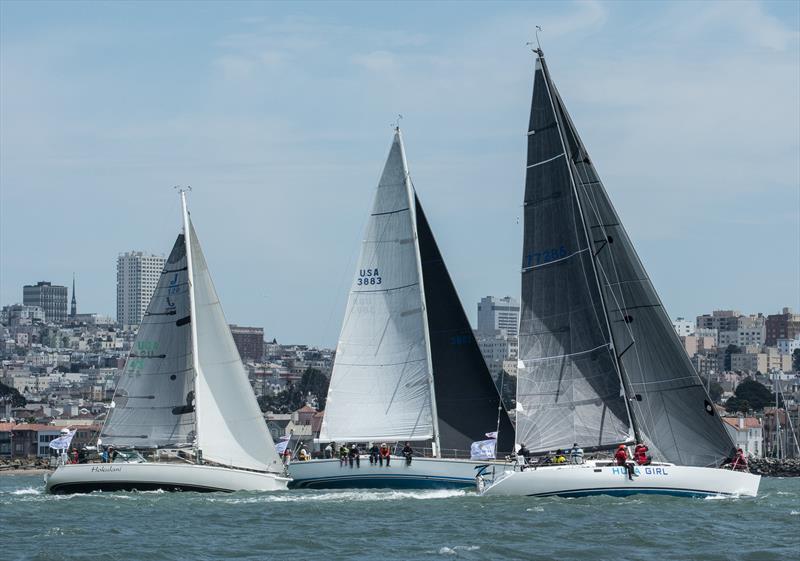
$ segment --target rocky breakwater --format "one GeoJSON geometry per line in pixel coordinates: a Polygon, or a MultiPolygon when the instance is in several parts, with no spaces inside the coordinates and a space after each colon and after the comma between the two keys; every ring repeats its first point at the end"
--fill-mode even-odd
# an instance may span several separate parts
{"type": "Polygon", "coordinates": [[[50,466],[49,459],[41,458],[17,458],[13,459],[0,459],[0,472],[4,472],[22,470],[35,470],[48,469],[50,466]]]}
{"type": "Polygon", "coordinates": [[[752,473],[764,476],[781,477],[800,477],[800,459],[786,459],[764,458],[751,458],[749,461],[749,468],[752,473]]]}

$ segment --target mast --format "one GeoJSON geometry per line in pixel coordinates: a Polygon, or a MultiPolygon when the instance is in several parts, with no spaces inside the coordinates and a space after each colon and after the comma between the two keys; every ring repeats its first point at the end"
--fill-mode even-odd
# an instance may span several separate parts
{"type": "Polygon", "coordinates": [[[583,208],[578,193],[573,168],[572,154],[568,150],[564,137],[562,117],[556,109],[549,71],[541,47],[533,50],[539,57],[552,110],[555,117],[559,137],[567,164],[573,194],[581,221],[581,225],[587,246],[591,253],[591,261],[593,275],[601,302],[602,314],[605,321],[612,353],[614,367],[619,377],[625,397],[625,405],[634,435],[637,442],[642,442],[642,437],[630,402],[635,396],[625,375],[617,353],[613,332],[610,323],[605,298],[597,270],[596,257],[586,223],[583,208]]]}
{"type": "Polygon", "coordinates": [[[399,141],[403,167],[404,179],[407,193],[409,208],[412,218],[412,227],[418,276],[420,289],[420,295],[422,307],[423,327],[425,340],[428,376],[428,380],[434,442],[433,443],[433,456],[438,458],[441,454],[440,437],[433,370],[430,335],[423,275],[417,225],[416,204],[413,188],[411,184],[402,137],[399,126],[395,126],[395,131],[399,141]]]}
{"type": "MultiPolygon", "coordinates": [[[[180,191],[185,248],[187,261],[187,269],[190,309],[190,321],[192,356],[192,364],[194,372],[194,387],[195,397],[194,401],[195,411],[195,420],[198,415],[197,411],[198,399],[197,377],[199,369],[199,355],[197,337],[196,309],[194,289],[193,262],[191,251],[189,217],[186,200],[186,189],[182,188],[178,191],[180,191]]],[[[199,423],[195,422],[195,445],[196,458],[199,464],[201,460],[201,450],[197,449],[199,423]]]]}

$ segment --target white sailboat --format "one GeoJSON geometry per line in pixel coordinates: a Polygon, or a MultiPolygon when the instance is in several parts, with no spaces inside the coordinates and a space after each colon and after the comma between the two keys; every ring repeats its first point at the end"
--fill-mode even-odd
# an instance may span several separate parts
{"type": "Polygon", "coordinates": [[[46,491],[54,493],[131,490],[235,491],[240,490],[272,491],[286,489],[289,482],[256,400],[226,321],[186,205],[186,193],[181,191],[183,230],[177,239],[162,272],[115,392],[112,407],[101,431],[102,444],[120,451],[117,461],[109,463],[62,465],[46,477],[46,491]],[[157,461],[145,461],[143,455],[152,456],[157,461]]]}
{"type": "Polygon", "coordinates": [[[734,445],[676,335],[667,314],[617,214],[549,74],[543,53],[538,49],[528,137],[528,143],[517,402],[516,442],[538,455],[578,445],[587,452],[609,450],[639,442],[648,446],[654,460],[651,465],[636,466],[634,476],[629,478],[627,468],[599,459],[581,464],[492,467],[476,480],[483,495],[574,496],[600,494],[757,495],[760,476],[719,468],[735,451],[734,445]]]}
{"type": "Polygon", "coordinates": [[[401,133],[398,127],[377,189],[341,330],[320,437],[320,442],[353,443],[403,443],[408,441],[430,452],[406,465],[404,458],[392,457],[390,465],[372,465],[362,456],[359,468],[341,464],[335,459],[291,463],[292,487],[387,487],[392,488],[471,487],[478,469],[488,461],[469,460],[471,443],[487,439],[486,434],[499,431],[498,452],[511,452],[513,430],[466,317],[410,179],[401,133]]]}

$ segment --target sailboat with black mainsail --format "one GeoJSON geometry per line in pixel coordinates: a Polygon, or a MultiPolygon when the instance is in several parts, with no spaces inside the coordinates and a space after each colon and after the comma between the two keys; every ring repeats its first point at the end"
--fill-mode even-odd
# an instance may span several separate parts
{"type": "Polygon", "coordinates": [[[294,487],[377,487],[400,488],[467,487],[472,485],[478,468],[488,460],[470,460],[471,443],[486,440],[488,433],[500,432],[495,452],[511,452],[514,430],[483,358],[410,179],[400,129],[396,128],[389,154],[377,188],[341,330],[319,440],[323,442],[393,444],[409,441],[430,451],[423,457],[415,457],[409,466],[402,457],[392,457],[390,465],[372,465],[363,457],[358,468],[340,464],[338,459],[293,462],[289,468],[294,487]]]}
{"type": "Polygon", "coordinates": [[[101,432],[101,444],[118,450],[117,461],[109,463],[62,465],[46,477],[46,490],[52,493],[131,490],[218,491],[252,490],[267,491],[286,489],[289,482],[256,400],[227,323],[186,205],[186,192],[181,190],[183,230],[178,236],[161,274],[116,389],[111,408],[101,432]]]}
{"type": "Polygon", "coordinates": [[[735,453],[735,447],[676,334],[666,312],[616,212],[550,76],[542,51],[538,48],[529,127],[524,212],[524,228],[517,398],[516,441],[537,455],[572,447],[575,442],[587,452],[609,450],[638,442],[646,444],[656,461],[635,468],[635,476],[629,479],[626,467],[599,460],[578,464],[490,469],[477,478],[478,489],[485,495],[569,496],[646,493],[681,495],[757,495],[760,476],[718,468],[735,453]]]}

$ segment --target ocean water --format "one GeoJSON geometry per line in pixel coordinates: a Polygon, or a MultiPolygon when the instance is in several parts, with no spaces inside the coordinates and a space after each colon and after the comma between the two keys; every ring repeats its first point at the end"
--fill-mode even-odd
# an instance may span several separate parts
{"type": "Polygon", "coordinates": [[[800,479],[763,479],[758,498],[677,498],[656,496],[569,498],[481,498],[468,491],[394,491],[388,490],[294,491],[275,493],[194,494],[157,492],[51,496],[42,493],[42,476],[0,475],[0,560],[266,560],[352,560],[483,559],[602,560],[746,560],[759,561],[800,559],[800,479]]]}

